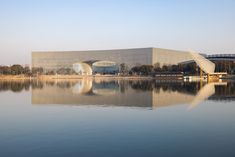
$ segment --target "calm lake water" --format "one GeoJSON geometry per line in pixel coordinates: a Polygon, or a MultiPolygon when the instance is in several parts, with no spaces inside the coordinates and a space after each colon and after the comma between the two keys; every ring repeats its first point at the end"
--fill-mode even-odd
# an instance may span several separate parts
{"type": "Polygon", "coordinates": [[[53,156],[57,157],[64,156],[68,157],[87,156],[91,157],[94,156],[108,157],[112,156],[165,156],[206,156],[217,157],[215,156],[231,157],[235,156],[235,82],[205,83],[190,83],[177,81],[171,82],[167,81],[163,82],[155,81],[125,81],[91,80],[81,80],[65,81],[61,80],[53,81],[17,81],[13,82],[7,81],[0,81],[0,157],[17,157],[21,156],[28,157],[49,157],[53,156]]]}

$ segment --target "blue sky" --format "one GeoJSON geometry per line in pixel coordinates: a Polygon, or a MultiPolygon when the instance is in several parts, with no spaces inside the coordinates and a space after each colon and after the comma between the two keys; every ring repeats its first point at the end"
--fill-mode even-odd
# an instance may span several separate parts
{"type": "Polygon", "coordinates": [[[1,64],[11,64],[15,63],[26,64],[30,64],[30,59],[31,51],[56,50],[83,50],[106,49],[149,47],[156,47],[183,50],[193,50],[205,53],[235,53],[235,0],[229,0],[158,0],[76,0],[0,0],[0,58],[1,64]]]}

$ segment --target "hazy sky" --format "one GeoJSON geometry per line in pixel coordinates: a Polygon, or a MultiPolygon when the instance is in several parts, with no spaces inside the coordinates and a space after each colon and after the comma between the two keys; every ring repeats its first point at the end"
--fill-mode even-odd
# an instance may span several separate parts
{"type": "Polygon", "coordinates": [[[0,64],[12,64],[14,63],[27,64],[31,63],[31,51],[41,50],[84,50],[145,47],[156,47],[183,50],[193,50],[205,53],[235,53],[235,0],[150,0],[37,0],[0,0],[0,64]]]}

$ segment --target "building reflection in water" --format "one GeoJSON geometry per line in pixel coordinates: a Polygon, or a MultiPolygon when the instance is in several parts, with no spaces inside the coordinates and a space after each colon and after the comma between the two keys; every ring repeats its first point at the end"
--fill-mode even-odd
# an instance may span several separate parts
{"type": "Polygon", "coordinates": [[[200,89],[197,93],[193,100],[189,103],[191,104],[188,109],[191,109],[198,105],[200,103],[207,99],[216,93],[215,87],[218,86],[222,86],[226,87],[227,86],[227,82],[214,82],[207,84],[200,88],[200,89]]]}
{"type": "Polygon", "coordinates": [[[32,98],[32,104],[38,105],[55,104],[80,105],[122,106],[133,107],[148,107],[155,108],[183,104],[188,105],[188,109],[191,109],[207,99],[216,101],[221,100],[234,100],[235,96],[235,82],[208,83],[210,84],[195,82],[191,83],[187,82],[175,81],[160,82],[155,80],[150,81],[138,80],[112,80],[90,79],[83,79],[81,80],[71,80],[67,81],[63,80],[43,81],[36,80],[30,81],[0,81],[0,92],[10,90],[14,92],[29,91],[31,86],[32,98]]]}
{"type": "MultiPolygon", "coordinates": [[[[152,107],[150,108],[169,106],[180,104],[185,104],[189,105],[189,109],[194,107],[201,102],[207,99],[216,94],[216,87],[221,86],[224,88],[229,89],[227,82],[219,83],[202,84],[199,82],[190,83],[182,82],[166,82],[146,81],[128,80],[130,81],[104,80],[83,79],[78,81],[58,81],[53,85],[45,84],[43,88],[37,88],[32,90],[32,104],[62,104],[85,105],[97,105],[118,106],[141,107],[152,107]],[[66,85],[68,82],[70,85],[66,85]]],[[[233,87],[234,85],[230,83],[229,85],[233,87]]],[[[231,97],[235,96],[233,92],[231,97]]]]}

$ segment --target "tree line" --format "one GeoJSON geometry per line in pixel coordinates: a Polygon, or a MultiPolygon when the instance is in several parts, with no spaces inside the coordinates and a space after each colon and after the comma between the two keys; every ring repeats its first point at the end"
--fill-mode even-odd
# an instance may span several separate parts
{"type": "Polygon", "coordinates": [[[73,69],[69,68],[60,68],[57,70],[50,70],[46,71],[41,67],[33,67],[31,70],[29,66],[24,66],[17,64],[10,66],[0,66],[0,75],[24,75],[28,76],[43,75],[43,74],[48,75],[62,74],[67,75],[75,74],[75,71],[73,69]]]}
{"type": "Polygon", "coordinates": [[[18,64],[14,64],[16,65],[8,66],[0,66],[0,74],[5,75],[20,75],[22,74],[27,75],[31,75],[31,71],[29,67],[30,66],[26,66],[24,67],[18,64]]]}
{"type": "MultiPolygon", "coordinates": [[[[123,63],[119,65],[119,73],[122,75],[145,75],[143,76],[153,75],[157,73],[172,73],[183,72],[186,74],[195,74],[198,72],[195,65],[194,64],[180,65],[166,65],[160,66],[159,62],[154,65],[143,65],[135,66],[131,68],[129,68],[127,64],[123,63]]],[[[30,76],[43,75],[53,75],[57,74],[66,75],[72,75],[77,73],[71,68],[60,68],[56,70],[46,70],[41,67],[33,67],[31,70],[29,66],[24,66],[17,64],[10,66],[0,66],[0,75],[25,75],[30,76]]]]}
{"type": "Polygon", "coordinates": [[[160,66],[159,62],[153,65],[141,65],[135,66],[130,69],[128,67],[125,63],[122,63],[120,66],[120,72],[121,74],[138,75],[145,75],[143,76],[153,75],[157,73],[180,73],[182,72],[186,74],[194,74],[198,73],[197,69],[195,64],[191,63],[193,64],[179,65],[166,65],[160,66]]]}

